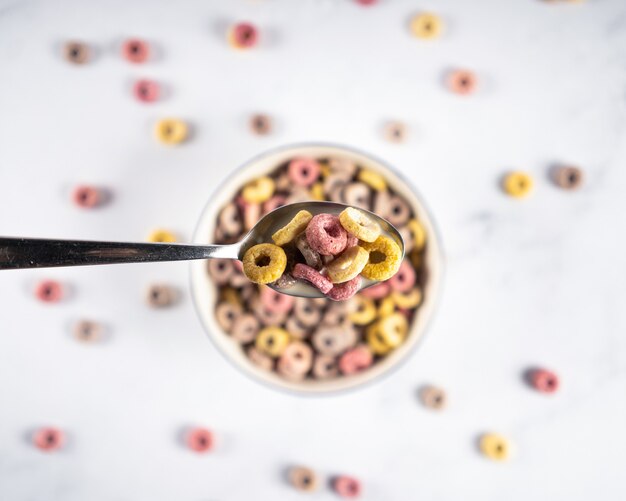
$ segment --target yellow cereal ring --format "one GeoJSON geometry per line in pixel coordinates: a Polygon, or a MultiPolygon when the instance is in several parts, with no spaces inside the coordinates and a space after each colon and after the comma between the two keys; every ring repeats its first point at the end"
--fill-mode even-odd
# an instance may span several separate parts
{"type": "Polygon", "coordinates": [[[158,140],[163,143],[172,145],[181,143],[187,138],[188,132],[188,128],[185,122],[175,119],[164,119],[157,122],[155,129],[155,132],[158,140]]]}
{"type": "Polygon", "coordinates": [[[163,243],[171,243],[176,242],[176,236],[172,232],[165,230],[161,229],[157,229],[150,233],[148,237],[148,242],[163,243]]]}
{"type": "Polygon", "coordinates": [[[288,224],[273,234],[272,238],[276,245],[283,246],[292,241],[305,230],[308,224],[313,217],[311,213],[305,210],[300,210],[288,224]]]}
{"type": "Polygon", "coordinates": [[[362,245],[370,253],[368,263],[362,271],[362,275],[368,279],[382,281],[389,279],[398,271],[401,263],[402,251],[395,241],[385,235],[380,235],[373,243],[363,242],[362,245]]]}
{"type": "Polygon", "coordinates": [[[422,224],[416,219],[411,219],[407,224],[413,239],[414,249],[418,250],[418,251],[423,249],[425,245],[426,241],[426,232],[422,224]]]}
{"type": "Polygon", "coordinates": [[[273,179],[267,176],[263,176],[251,181],[245,185],[242,191],[242,196],[245,201],[249,203],[261,203],[266,201],[271,198],[275,190],[275,183],[273,179]]]}
{"type": "Polygon", "coordinates": [[[331,171],[329,165],[325,162],[320,162],[320,176],[323,178],[325,178],[329,176],[331,171]]]}
{"type": "Polygon", "coordinates": [[[336,284],[347,282],[359,275],[369,260],[369,252],[357,245],[346,250],[327,265],[327,274],[329,279],[336,284]]]}
{"type": "Polygon", "coordinates": [[[369,186],[376,191],[383,191],[387,189],[387,184],[383,176],[377,172],[365,169],[361,169],[356,178],[369,186]]]}
{"type": "Polygon", "coordinates": [[[364,242],[374,242],[380,235],[381,229],[378,223],[359,210],[353,207],[348,207],[340,213],[339,218],[340,222],[344,229],[364,242]]]}
{"type": "Polygon", "coordinates": [[[376,317],[377,311],[373,300],[364,296],[358,295],[354,297],[354,311],[349,314],[349,320],[358,325],[365,325],[371,323],[376,317]]]}
{"type": "Polygon", "coordinates": [[[408,322],[405,316],[401,313],[394,313],[381,319],[376,324],[381,335],[387,345],[393,348],[397,347],[405,340],[408,330],[408,322]]]}
{"type": "Polygon", "coordinates": [[[314,200],[322,201],[325,200],[323,185],[321,182],[317,182],[312,185],[312,186],[310,190],[311,198],[314,200]]]}
{"type": "Polygon", "coordinates": [[[372,352],[377,355],[385,355],[390,352],[393,348],[386,343],[382,334],[380,331],[378,322],[367,328],[366,335],[366,340],[372,352]]]}
{"type": "Polygon", "coordinates": [[[521,198],[527,196],[532,191],[533,185],[533,180],[531,176],[523,172],[511,172],[505,176],[503,183],[503,187],[506,193],[511,196],[517,198],[521,198]]]}
{"type": "Polygon", "coordinates": [[[414,268],[419,269],[422,265],[422,256],[420,252],[416,249],[413,249],[410,254],[409,257],[414,268]]]}
{"type": "Polygon", "coordinates": [[[282,276],[287,264],[287,258],[283,249],[279,246],[267,243],[263,243],[254,246],[247,250],[243,258],[243,270],[246,277],[253,282],[263,284],[272,283],[282,276]]]}
{"type": "Polygon", "coordinates": [[[282,354],[289,343],[290,339],[289,333],[284,329],[277,327],[266,327],[259,332],[256,338],[255,343],[256,348],[262,352],[273,357],[277,357],[282,354]]]}
{"type": "Polygon", "coordinates": [[[397,307],[401,308],[413,308],[417,306],[421,303],[422,299],[422,292],[419,287],[415,287],[408,292],[404,293],[398,291],[394,291],[391,295],[391,297],[397,307]]]}
{"type": "Polygon", "coordinates": [[[490,459],[498,461],[503,461],[508,459],[510,455],[510,451],[511,447],[509,441],[501,435],[493,433],[488,433],[480,436],[479,447],[483,454],[490,459]]]}
{"type": "Polygon", "coordinates": [[[235,289],[231,287],[225,287],[220,290],[220,300],[230,304],[242,306],[241,298],[239,292],[235,289]]]}
{"type": "Polygon", "coordinates": [[[425,39],[433,39],[440,36],[442,29],[442,20],[437,16],[430,13],[422,13],[413,17],[410,24],[411,33],[418,38],[425,39]]]}
{"type": "Polygon", "coordinates": [[[378,313],[380,317],[386,317],[394,313],[396,304],[392,297],[390,296],[381,300],[380,305],[379,303],[378,313]]]}

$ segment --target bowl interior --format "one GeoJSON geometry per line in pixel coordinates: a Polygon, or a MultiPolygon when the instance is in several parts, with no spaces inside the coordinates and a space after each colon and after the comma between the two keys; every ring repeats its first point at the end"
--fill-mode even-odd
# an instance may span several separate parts
{"type": "Polygon", "coordinates": [[[194,237],[194,243],[203,244],[212,242],[217,216],[221,208],[232,199],[237,190],[245,183],[258,176],[265,175],[294,156],[305,156],[320,158],[337,156],[348,158],[362,166],[382,174],[394,190],[408,201],[426,230],[428,240],[423,261],[429,275],[423,290],[423,301],[411,326],[405,342],[398,348],[364,372],[351,376],[325,380],[307,380],[296,382],[284,379],[274,372],[268,372],[254,365],[248,358],[238,343],[230,338],[217,324],[214,313],[217,289],[211,281],[207,271],[206,261],[193,261],[191,265],[191,285],[193,298],[200,318],[209,336],[224,355],[243,371],[258,380],[279,388],[304,393],[327,393],[353,388],[372,380],[389,371],[409,355],[422,336],[433,314],[439,291],[443,265],[440,242],[430,215],[409,182],[378,160],[370,156],[348,148],[338,146],[310,144],[285,147],[265,153],[251,160],[235,171],[229,179],[213,193],[202,213],[194,237]]]}

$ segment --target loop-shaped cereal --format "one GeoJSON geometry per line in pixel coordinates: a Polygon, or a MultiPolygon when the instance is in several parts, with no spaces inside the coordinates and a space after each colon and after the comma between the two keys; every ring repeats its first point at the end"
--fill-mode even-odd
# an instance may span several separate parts
{"type": "Polygon", "coordinates": [[[511,172],[506,175],[503,180],[503,187],[505,192],[509,195],[516,198],[523,198],[530,194],[533,188],[533,179],[529,174],[517,171],[515,172],[511,172]]]}
{"type": "Polygon", "coordinates": [[[309,332],[309,328],[302,323],[294,314],[288,317],[285,324],[285,328],[289,333],[292,338],[303,339],[307,337],[309,332]]]}
{"type": "Polygon", "coordinates": [[[352,300],[355,303],[352,311],[349,316],[350,321],[357,325],[366,325],[375,320],[377,312],[375,304],[373,300],[363,294],[359,294],[352,300]]]}
{"type": "Polygon", "coordinates": [[[287,314],[279,311],[274,311],[266,309],[262,304],[259,296],[258,295],[250,300],[250,308],[263,326],[279,326],[284,323],[285,319],[287,318],[287,314]]]}
{"type": "Polygon", "coordinates": [[[228,283],[235,272],[232,260],[224,259],[209,259],[207,266],[209,274],[214,282],[219,285],[223,285],[228,283]]]}
{"type": "Polygon", "coordinates": [[[100,323],[87,320],[81,320],[75,324],[72,330],[74,337],[79,341],[89,343],[100,341],[102,338],[104,329],[100,323]]]}
{"type": "Polygon", "coordinates": [[[256,114],[250,117],[249,125],[252,132],[258,135],[267,135],[271,133],[272,129],[272,121],[270,117],[266,115],[262,114],[256,114]]]}
{"type": "Polygon", "coordinates": [[[583,173],[581,169],[573,166],[561,166],[553,170],[552,175],[554,182],[561,188],[568,190],[578,189],[583,184],[583,173]]]}
{"type": "Polygon", "coordinates": [[[383,176],[377,172],[371,170],[365,169],[361,169],[356,178],[366,184],[376,191],[382,191],[387,189],[387,184],[383,176]]]}
{"type": "Polygon", "coordinates": [[[348,207],[341,212],[339,216],[340,223],[348,233],[360,240],[367,242],[374,242],[380,235],[381,229],[379,224],[360,210],[352,207],[348,207]]]}
{"type": "Polygon", "coordinates": [[[243,269],[244,273],[249,280],[255,283],[264,284],[270,283],[276,281],[284,273],[287,263],[287,258],[283,249],[276,245],[264,243],[253,246],[246,251],[243,258],[243,269]]]}
{"type": "Polygon", "coordinates": [[[45,280],[38,283],[35,289],[35,296],[41,301],[51,303],[59,302],[64,296],[64,289],[61,283],[53,280],[45,280]]]}
{"type": "Polygon", "coordinates": [[[342,192],[343,201],[348,205],[368,210],[371,208],[371,191],[368,185],[361,182],[354,182],[346,185],[342,192]]]}
{"type": "Polygon", "coordinates": [[[394,313],[381,319],[376,323],[378,330],[383,338],[385,343],[390,347],[395,348],[402,344],[406,338],[408,331],[408,322],[406,316],[400,313],[394,313]]]}
{"type": "Polygon", "coordinates": [[[279,327],[269,326],[271,327],[266,327],[260,331],[256,338],[255,345],[258,350],[272,357],[278,357],[282,354],[289,343],[290,339],[289,333],[285,330],[279,327]]]}
{"type": "Polygon", "coordinates": [[[245,352],[253,364],[262,369],[267,371],[271,371],[274,366],[274,359],[263,352],[259,350],[254,346],[252,346],[245,352]]]}
{"type": "Polygon", "coordinates": [[[387,317],[395,312],[396,305],[393,297],[390,296],[383,298],[380,302],[378,310],[378,315],[381,317],[387,317]]]}
{"type": "Polygon", "coordinates": [[[44,427],[35,431],[32,437],[33,445],[42,451],[47,452],[51,452],[62,448],[65,442],[65,435],[63,431],[54,427],[44,427]]]}
{"type": "Polygon", "coordinates": [[[303,233],[296,238],[296,246],[304,258],[307,265],[319,271],[322,267],[322,259],[321,255],[312,248],[308,242],[306,235],[303,233]]]}
{"type": "Polygon", "coordinates": [[[425,245],[427,237],[426,232],[423,226],[419,220],[415,219],[411,219],[407,224],[407,226],[411,233],[413,241],[413,248],[419,251],[423,249],[425,245]]]}
{"type": "Polygon", "coordinates": [[[407,223],[411,214],[411,209],[408,203],[401,197],[394,195],[389,197],[388,204],[384,213],[387,220],[395,226],[401,226],[407,223]]]}
{"type": "Polygon", "coordinates": [[[334,491],[341,497],[350,499],[357,498],[361,495],[362,489],[360,481],[356,478],[345,475],[341,475],[334,478],[332,484],[334,491]]]}
{"type": "Polygon", "coordinates": [[[294,184],[307,187],[311,185],[319,178],[320,172],[320,165],[315,159],[302,157],[291,160],[288,166],[287,171],[289,178],[294,184]]]}
{"type": "Polygon", "coordinates": [[[396,242],[389,237],[381,235],[373,243],[365,242],[362,243],[362,247],[369,252],[369,259],[368,264],[362,269],[362,275],[368,279],[380,281],[385,281],[392,277],[398,270],[401,263],[402,251],[396,242]]]}
{"type": "Polygon", "coordinates": [[[312,343],[316,350],[323,355],[334,356],[341,354],[356,343],[357,339],[357,334],[353,326],[346,324],[333,327],[329,326],[320,326],[312,336],[312,343]]]}
{"type": "Polygon", "coordinates": [[[444,408],[447,403],[447,399],[445,391],[443,389],[432,386],[424,386],[420,391],[420,397],[422,402],[425,407],[430,408],[436,410],[440,410],[444,408]]]}
{"type": "Polygon", "coordinates": [[[214,440],[212,432],[206,428],[196,427],[187,431],[185,441],[188,447],[193,451],[199,453],[211,451],[214,445],[214,440]]]}
{"type": "Polygon", "coordinates": [[[346,250],[327,265],[327,275],[334,284],[340,284],[351,280],[358,276],[368,262],[369,258],[369,252],[357,245],[346,250]]]}
{"type": "Polygon", "coordinates": [[[389,295],[390,291],[390,285],[386,282],[381,282],[366,288],[361,291],[360,296],[362,296],[373,299],[380,299],[384,298],[389,295]]]}
{"type": "Polygon", "coordinates": [[[318,253],[324,255],[336,255],[340,253],[345,249],[347,241],[347,235],[346,231],[341,224],[338,217],[330,214],[318,214],[311,219],[306,229],[306,235],[309,245],[318,253]]]}
{"type": "Polygon", "coordinates": [[[318,325],[321,319],[321,311],[314,301],[308,298],[296,298],[294,309],[295,318],[304,326],[308,328],[318,325]]]}
{"type": "MultiPolygon", "coordinates": [[[[294,286],[298,282],[291,274],[287,273],[283,273],[283,275],[272,284],[279,289],[288,289],[294,286]]],[[[289,262],[289,257],[288,260],[289,262]]]]}
{"type": "Polygon", "coordinates": [[[410,23],[410,28],[413,35],[418,38],[423,39],[434,39],[440,36],[442,29],[442,21],[438,16],[430,13],[422,13],[413,17],[410,23]]]}
{"type": "Polygon", "coordinates": [[[90,61],[91,55],[91,51],[88,45],[84,43],[76,41],[71,41],[66,43],[63,49],[64,56],[67,61],[74,64],[81,65],[86,63],[90,61]]]}
{"type": "Polygon", "coordinates": [[[448,75],[447,80],[447,85],[450,91],[459,95],[469,95],[475,92],[478,83],[477,78],[473,72],[466,70],[455,70],[448,75]]]}
{"type": "Polygon", "coordinates": [[[373,362],[373,358],[372,353],[368,347],[364,345],[361,345],[349,350],[342,355],[339,361],[339,368],[342,374],[347,375],[351,375],[367,369],[373,362]]]}
{"type": "Polygon", "coordinates": [[[361,286],[362,280],[361,276],[357,275],[357,276],[350,280],[346,282],[335,284],[331,290],[325,296],[334,301],[344,301],[354,296],[359,290],[361,286]]]}
{"type": "Polygon", "coordinates": [[[243,22],[245,23],[239,23],[235,25],[230,29],[228,37],[230,45],[238,49],[249,49],[254,47],[258,42],[259,36],[257,28],[252,24],[243,22]]]}
{"type": "Polygon", "coordinates": [[[319,290],[324,294],[328,293],[333,287],[333,283],[326,277],[313,268],[307,265],[298,262],[294,267],[292,274],[294,278],[306,280],[319,290]]]}
{"type": "Polygon", "coordinates": [[[231,333],[235,322],[242,315],[242,309],[241,305],[225,301],[222,301],[216,307],[215,315],[218,324],[226,333],[231,333]]]}
{"type": "Polygon", "coordinates": [[[553,372],[546,369],[533,369],[530,374],[530,382],[533,388],[542,393],[553,393],[559,390],[559,377],[553,372]]]}
{"type": "Polygon", "coordinates": [[[155,133],[158,140],[163,144],[172,145],[180,144],[186,140],[188,135],[188,126],[183,120],[168,118],[158,121],[155,127],[155,133]]]}
{"type": "Polygon", "coordinates": [[[156,229],[149,234],[148,239],[149,242],[158,243],[171,243],[176,242],[176,235],[168,230],[160,229],[156,229]]]}
{"type": "Polygon", "coordinates": [[[263,203],[263,213],[266,214],[276,209],[277,208],[285,205],[286,198],[281,195],[276,195],[263,203]]]}
{"type": "Polygon", "coordinates": [[[103,195],[97,187],[82,185],[73,189],[72,198],[75,204],[79,207],[88,209],[96,207],[103,202],[103,195]]]}
{"type": "Polygon", "coordinates": [[[416,280],[416,274],[414,268],[407,260],[403,260],[398,270],[394,276],[388,279],[387,283],[389,284],[392,290],[399,292],[407,292],[414,287],[416,280]]]}
{"type": "Polygon", "coordinates": [[[309,345],[301,341],[291,341],[282,354],[278,363],[279,372],[285,376],[292,379],[299,379],[305,376],[311,368],[313,360],[313,350],[309,345]]]}
{"type": "Polygon", "coordinates": [[[420,287],[415,287],[407,292],[403,292],[395,291],[391,294],[391,298],[395,304],[398,308],[409,309],[417,307],[421,303],[422,299],[422,292],[420,287]]]}
{"type": "Polygon", "coordinates": [[[129,39],[124,42],[122,46],[122,56],[130,62],[138,64],[147,61],[150,55],[150,48],[147,42],[137,39],[129,39]]]}
{"type": "Polygon", "coordinates": [[[479,444],[479,448],[484,455],[490,459],[497,461],[503,461],[508,459],[510,455],[510,445],[508,440],[504,436],[494,433],[486,433],[480,437],[479,444]]]}
{"type": "Polygon", "coordinates": [[[236,316],[229,331],[233,339],[234,339],[240,343],[245,344],[249,343],[255,340],[257,334],[260,328],[260,323],[256,316],[248,313],[242,315],[236,316]]]}
{"type": "Polygon", "coordinates": [[[136,98],[140,101],[148,103],[157,101],[160,96],[160,87],[158,83],[150,80],[144,79],[136,81],[133,87],[133,93],[136,98]]]}
{"type": "Polygon", "coordinates": [[[396,143],[401,143],[405,141],[407,134],[407,129],[406,125],[400,122],[390,122],[385,125],[384,132],[384,136],[389,142],[396,143]]]}
{"type": "Polygon", "coordinates": [[[235,203],[229,203],[221,209],[218,219],[219,219],[219,226],[225,235],[230,236],[238,235],[242,230],[242,222],[238,207],[235,203]]]}
{"type": "Polygon", "coordinates": [[[310,195],[313,200],[321,201],[325,201],[325,196],[323,187],[323,183],[319,182],[316,182],[311,186],[310,191],[310,195]]]}
{"type": "Polygon", "coordinates": [[[267,286],[261,286],[260,295],[261,303],[264,308],[273,312],[284,313],[290,312],[293,307],[295,300],[293,296],[282,294],[274,290],[267,286]]]}
{"type": "Polygon", "coordinates": [[[305,210],[301,210],[295,215],[289,223],[277,231],[272,235],[272,239],[276,245],[283,246],[289,243],[306,230],[307,226],[313,217],[311,213],[305,210]]]}
{"type": "Polygon", "coordinates": [[[329,326],[336,326],[345,323],[349,318],[349,310],[346,302],[338,302],[330,304],[326,311],[324,312],[322,320],[322,325],[329,326]]]}
{"type": "Polygon", "coordinates": [[[304,467],[294,467],[289,469],[288,475],[289,481],[292,486],[299,491],[310,492],[315,491],[318,487],[318,479],[316,474],[312,469],[304,467]]]}
{"type": "Polygon", "coordinates": [[[245,201],[249,203],[262,203],[270,199],[274,193],[275,189],[275,184],[273,179],[267,176],[262,176],[251,181],[245,185],[242,191],[242,196],[245,201]]]}
{"type": "Polygon", "coordinates": [[[339,371],[338,366],[337,360],[335,357],[324,355],[317,355],[313,364],[313,376],[317,379],[328,379],[333,378],[337,376],[339,371]]]}
{"type": "Polygon", "coordinates": [[[393,348],[386,343],[377,323],[370,326],[366,331],[366,340],[372,352],[377,355],[383,356],[389,353],[393,348]]]}

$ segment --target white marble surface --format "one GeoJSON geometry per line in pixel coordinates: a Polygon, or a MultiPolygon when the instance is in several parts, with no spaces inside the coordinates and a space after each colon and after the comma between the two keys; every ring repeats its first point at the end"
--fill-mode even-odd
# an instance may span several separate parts
{"type": "MultiPolygon", "coordinates": [[[[1,273],[0,287],[0,500],[303,500],[282,481],[283,467],[297,461],[327,474],[346,472],[364,479],[367,500],[552,500],[623,499],[626,495],[626,343],[624,229],[626,174],[626,4],[621,0],[590,0],[582,4],[549,4],[536,0],[385,1],[367,10],[347,1],[167,1],[1,0],[0,5],[0,234],[141,241],[154,226],[166,226],[190,240],[198,213],[216,185],[232,169],[266,148],[298,141],[327,140],[363,148],[391,162],[410,177],[431,206],[442,231],[449,263],[441,309],[423,346],[402,369],[373,387],[332,398],[299,398],[269,390],[244,377],[217,353],[202,331],[186,291],[180,308],[151,312],[142,304],[145,287],[154,280],[168,281],[187,291],[188,266],[184,263],[1,273]],[[99,212],[81,212],[68,203],[68,188],[81,181],[111,186],[115,203],[99,212]],[[167,115],[180,116],[194,123],[194,140],[179,148],[163,148],[151,137],[154,120],[167,115]],[[434,44],[413,40],[405,28],[410,14],[424,8],[436,10],[446,20],[446,35],[434,44]],[[246,54],[230,51],[222,36],[225,25],[245,18],[263,29],[263,47],[246,54]],[[475,438],[485,430],[500,431],[513,439],[517,450],[510,464],[493,464],[476,453],[475,438]],[[452,96],[441,87],[442,72],[457,65],[476,69],[483,83],[480,94],[467,99],[452,96]],[[179,429],[191,423],[208,425],[220,436],[216,452],[199,458],[177,444],[179,429]],[[548,398],[523,386],[519,374],[531,364],[546,364],[562,375],[563,391],[548,398]],[[159,61],[135,67],[118,58],[115,45],[126,36],[146,37],[161,49],[159,61]],[[44,455],[28,444],[25,434],[43,423],[68,429],[71,444],[59,454],[44,455]],[[73,341],[67,330],[73,319],[86,315],[110,325],[111,340],[102,346],[84,346],[73,341]],[[583,166],[588,180],[580,193],[565,193],[553,187],[546,177],[548,167],[559,160],[583,166]],[[523,201],[508,199],[497,189],[500,174],[514,167],[533,173],[537,186],[533,197],[523,201]],[[68,301],[51,307],[33,300],[31,286],[43,276],[67,281],[75,292],[68,301]],[[170,98],[152,106],[138,105],[128,93],[129,83],[144,75],[168,84],[170,98]],[[87,67],[71,67],[58,56],[61,42],[79,37],[99,48],[99,58],[87,67]],[[415,390],[426,381],[448,388],[452,405],[438,415],[419,406],[415,390]],[[278,117],[278,131],[264,140],[246,132],[246,116],[261,109],[278,117]],[[379,127],[388,119],[405,120],[411,127],[410,141],[400,147],[382,141],[379,127]]],[[[336,499],[327,489],[309,498],[336,499]]]]}

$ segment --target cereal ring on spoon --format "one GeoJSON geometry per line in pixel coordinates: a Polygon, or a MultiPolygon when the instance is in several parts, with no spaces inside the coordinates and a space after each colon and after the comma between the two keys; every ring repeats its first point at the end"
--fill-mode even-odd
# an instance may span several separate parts
{"type": "Polygon", "coordinates": [[[336,301],[343,301],[348,299],[355,295],[358,291],[361,285],[361,277],[358,275],[349,281],[334,285],[333,288],[325,295],[330,299],[336,301]]]}
{"type": "Polygon", "coordinates": [[[362,275],[368,279],[382,281],[389,279],[397,272],[401,263],[402,251],[396,242],[387,236],[381,235],[373,243],[363,242],[363,247],[370,252],[369,261],[362,271],[362,275]]]}
{"type": "Polygon", "coordinates": [[[369,252],[359,246],[355,246],[346,250],[339,256],[332,261],[327,266],[327,275],[334,284],[338,284],[350,281],[359,275],[368,262],[369,258],[369,252]]]}
{"type": "Polygon", "coordinates": [[[347,241],[347,233],[341,224],[338,217],[330,214],[318,214],[311,219],[306,229],[306,236],[309,244],[314,250],[323,255],[336,255],[340,253],[345,249],[347,241]]]}
{"type": "Polygon", "coordinates": [[[361,211],[353,207],[349,207],[340,213],[339,218],[341,224],[346,231],[360,240],[367,242],[373,242],[377,239],[381,232],[380,224],[370,218],[361,211]]]}
{"type": "Polygon", "coordinates": [[[326,294],[333,288],[332,282],[313,268],[307,265],[298,262],[294,267],[292,274],[294,278],[306,280],[323,293],[326,294]]]}
{"type": "Polygon", "coordinates": [[[266,243],[262,243],[254,246],[247,250],[243,258],[243,270],[246,277],[253,282],[257,283],[266,284],[275,281],[280,278],[285,270],[287,263],[287,258],[284,250],[280,246],[266,243]]]}
{"type": "Polygon", "coordinates": [[[305,231],[313,217],[311,213],[305,210],[300,210],[287,225],[277,231],[272,235],[272,239],[276,245],[283,246],[292,241],[299,235],[305,231]]]}

